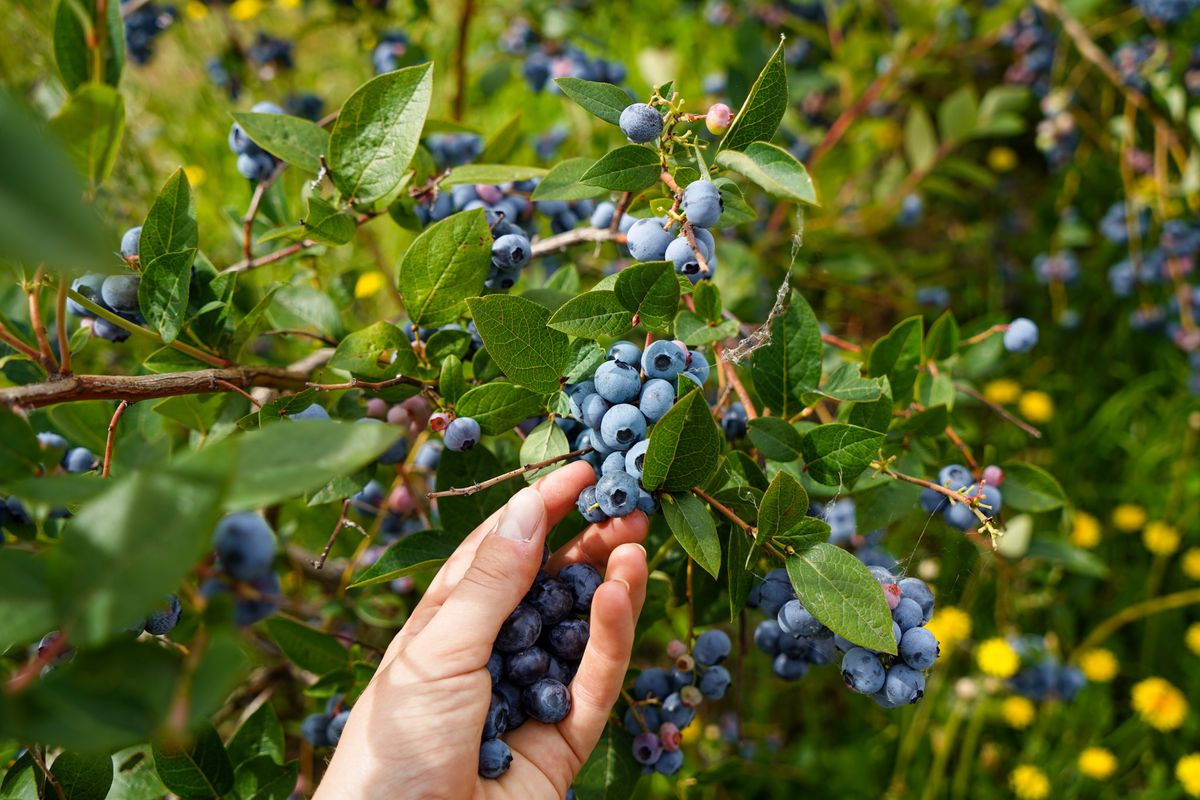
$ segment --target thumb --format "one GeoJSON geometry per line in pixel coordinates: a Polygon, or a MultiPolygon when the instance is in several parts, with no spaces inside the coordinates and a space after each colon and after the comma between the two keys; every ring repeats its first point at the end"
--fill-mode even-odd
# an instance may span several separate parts
{"type": "Polygon", "coordinates": [[[548,519],[544,498],[535,488],[528,487],[515,494],[502,511],[493,530],[485,536],[467,570],[434,617],[418,636],[411,652],[426,654],[438,664],[439,669],[452,674],[484,666],[502,625],[530,588],[540,566],[548,519]]]}

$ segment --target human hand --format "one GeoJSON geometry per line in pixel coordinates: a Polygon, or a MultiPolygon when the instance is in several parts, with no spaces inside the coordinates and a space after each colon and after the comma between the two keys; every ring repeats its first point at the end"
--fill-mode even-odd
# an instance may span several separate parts
{"type": "Polygon", "coordinates": [[[573,508],[580,491],[595,480],[591,466],[581,462],[563,467],[522,490],[466,538],[444,565],[386,652],[375,675],[353,709],[332,760],[315,796],[319,799],[379,797],[435,797],[502,796],[562,798],[598,740],[619,695],[629,662],[635,624],[645,598],[647,574],[646,553],[639,543],[646,535],[647,521],[642,512],[592,525],[552,556],[546,568],[552,574],[567,563],[586,561],[606,574],[592,601],[589,643],[570,688],[573,706],[567,718],[551,726],[531,720],[504,738],[514,754],[510,769],[498,780],[482,780],[477,773],[481,734],[493,691],[486,665],[501,625],[528,591],[540,567],[546,533],[573,508]]]}

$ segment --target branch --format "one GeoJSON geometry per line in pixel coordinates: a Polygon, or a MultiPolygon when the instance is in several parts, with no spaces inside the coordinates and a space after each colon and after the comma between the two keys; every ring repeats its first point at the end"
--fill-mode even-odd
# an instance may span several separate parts
{"type": "Polygon", "coordinates": [[[325,384],[309,382],[305,385],[319,391],[340,391],[358,388],[370,391],[379,391],[396,385],[403,384],[424,388],[433,385],[433,383],[401,375],[389,379],[376,382],[370,382],[352,378],[347,382],[336,384],[325,384]]]}
{"type": "Polygon", "coordinates": [[[531,258],[537,258],[563,251],[576,244],[588,242],[602,243],[611,241],[620,244],[625,244],[626,238],[624,234],[610,229],[580,228],[533,242],[531,249],[531,258]]]}
{"type": "Polygon", "coordinates": [[[308,374],[270,367],[230,367],[228,368],[133,376],[80,375],[39,383],[0,388],[0,404],[12,407],[36,408],[77,400],[118,400],[131,402],[172,396],[215,393],[230,390],[230,386],[243,389],[253,386],[266,386],[282,388],[303,388],[307,382],[308,374]]]}
{"type": "Polygon", "coordinates": [[[967,345],[973,345],[978,344],[996,334],[1005,332],[1009,328],[1008,324],[996,324],[975,335],[962,340],[962,344],[967,345]]]}
{"type": "Polygon", "coordinates": [[[24,354],[35,361],[40,361],[40,355],[37,350],[31,347],[8,330],[2,322],[0,322],[0,341],[2,341],[14,349],[24,354]]]}
{"type": "Polygon", "coordinates": [[[104,308],[75,290],[68,289],[67,295],[78,304],[93,314],[127,331],[180,351],[202,362],[217,367],[227,367],[232,364],[228,360],[201,350],[177,339],[169,343],[165,342],[159,334],[129,321],[114,312],[104,308]]]}
{"type": "Polygon", "coordinates": [[[975,399],[989,408],[1006,421],[1014,425],[1033,438],[1041,438],[1041,431],[1015,416],[998,404],[993,402],[972,387],[961,383],[955,383],[955,389],[975,399]]]}
{"type": "Polygon", "coordinates": [[[68,284],[64,277],[60,276],[56,299],[56,327],[58,340],[60,366],[58,374],[68,377],[71,373],[71,359],[70,344],[66,328],[66,305],[68,284]]]}
{"type": "Polygon", "coordinates": [[[456,488],[425,494],[431,499],[454,496],[470,496],[500,483],[528,472],[537,470],[592,451],[593,447],[589,446],[584,448],[538,462],[522,466],[468,487],[456,488]]]}
{"type": "Polygon", "coordinates": [[[107,429],[107,435],[101,474],[102,479],[109,477],[116,430],[122,417],[131,403],[127,400],[122,400],[118,405],[111,419],[107,429]]]}
{"type": "MultiPolygon", "coordinates": [[[[723,516],[746,533],[754,543],[758,543],[758,530],[740,517],[731,509],[705,492],[697,486],[691,489],[692,494],[706,503],[723,516]]],[[[786,555],[769,542],[763,542],[763,547],[782,561],[786,555]]]]}
{"type": "Polygon", "coordinates": [[[44,267],[39,266],[35,273],[32,284],[27,290],[30,319],[31,324],[40,352],[40,361],[49,373],[58,373],[59,365],[53,354],[42,317],[41,310],[41,290],[44,280],[44,267]]]}
{"type": "Polygon", "coordinates": [[[822,334],[821,338],[824,343],[836,348],[849,352],[861,352],[861,346],[843,339],[832,334],[822,334]]]}
{"type": "Polygon", "coordinates": [[[1139,619],[1158,613],[1200,603],[1200,589],[1192,589],[1150,599],[1126,608],[1101,623],[1075,650],[1076,655],[1094,647],[1121,627],[1139,619]]]}
{"type": "Polygon", "coordinates": [[[275,167],[268,177],[257,184],[246,213],[243,219],[243,259],[247,262],[252,261],[252,238],[253,224],[257,216],[266,193],[288,165],[281,161],[275,167]]]}
{"type": "Polygon", "coordinates": [[[745,387],[730,360],[724,357],[723,347],[718,343],[714,342],[713,347],[718,369],[724,369],[728,380],[732,386],[744,408],[749,420],[757,418],[758,414],[745,387]]]}

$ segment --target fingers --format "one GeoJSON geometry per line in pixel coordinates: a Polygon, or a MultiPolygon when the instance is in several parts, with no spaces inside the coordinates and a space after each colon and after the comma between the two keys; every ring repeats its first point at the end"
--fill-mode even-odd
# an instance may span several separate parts
{"type": "Polygon", "coordinates": [[[648,528],[648,520],[642,512],[637,511],[625,517],[609,519],[602,523],[591,525],[553,554],[548,565],[549,571],[553,573],[567,564],[583,561],[591,564],[601,570],[605,570],[610,554],[621,545],[628,543],[639,543],[645,538],[648,528]]]}
{"type": "Polygon", "coordinates": [[[529,486],[514,495],[502,511],[493,529],[484,534],[467,569],[429,622],[410,643],[427,663],[443,675],[453,675],[484,666],[501,626],[528,590],[540,566],[544,539],[549,527],[549,519],[543,494],[529,486]]]}

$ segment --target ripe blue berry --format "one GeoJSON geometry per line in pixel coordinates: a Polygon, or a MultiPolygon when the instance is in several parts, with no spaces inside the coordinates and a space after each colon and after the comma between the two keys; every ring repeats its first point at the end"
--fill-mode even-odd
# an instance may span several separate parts
{"type": "Polygon", "coordinates": [[[673,238],[673,234],[663,227],[666,223],[666,218],[652,217],[637,220],[631,227],[626,236],[626,243],[631,255],[635,260],[644,262],[665,260],[666,251],[673,238]]]}
{"type": "Polygon", "coordinates": [[[689,350],[686,363],[687,363],[686,370],[680,375],[692,379],[698,386],[702,387],[708,379],[710,372],[710,366],[706,358],[701,352],[694,350],[689,350]]]}
{"type": "Polygon", "coordinates": [[[507,744],[498,738],[494,738],[482,742],[479,755],[478,772],[480,776],[489,779],[497,779],[507,771],[512,761],[512,755],[511,750],[507,744]]]}
{"type": "Polygon", "coordinates": [[[484,740],[497,738],[507,730],[509,710],[506,698],[501,694],[493,692],[484,724],[482,736],[484,740]]]}
{"type": "Polygon", "coordinates": [[[607,359],[621,362],[635,368],[640,368],[641,350],[637,345],[632,342],[622,340],[614,343],[607,352],[607,359]]]}
{"type": "Polygon", "coordinates": [[[739,402],[733,402],[722,417],[721,426],[727,438],[732,441],[744,438],[747,433],[748,418],[744,406],[739,402]]]}
{"type": "Polygon", "coordinates": [[[1037,345],[1039,332],[1037,324],[1025,317],[1021,317],[1013,320],[1003,334],[1003,342],[1005,349],[1011,352],[1022,353],[1027,352],[1037,345]]]}
{"type": "Polygon", "coordinates": [[[904,632],[900,644],[899,652],[905,663],[915,670],[921,671],[931,668],[936,661],[939,653],[939,644],[934,634],[924,627],[914,627],[904,632]]]}
{"type": "Polygon", "coordinates": [[[673,379],[686,368],[687,355],[685,350],[671,340],[656,340],[649,345],[643,353],[642,360],[642,369],[648,377],[669,380],[673,379]]]}
{"type": "Polygon", "coordinates": [[[540,647],[532,646],[508,655],[505,660],[504,671],[504,678],[513,684],[519,686],[527,686],[546,675],[550,665],[550,655],[540,647]]]}
{"type": "Polygon", "coordinates": [[[933,514],[941,512],[948,506],[949,500],[946,496],[941,493],[929,488],[924,488],[919,497],[919,503],[922,510],[929,514],[933,514]]]}
{"type": "Polygon", "coordinates": [[[269,572],[275,555],[276,545],[272,530],[263,518],[251,512],[242,512],[227,515],[220,520],[215,533],[214,548],[222,569],[236,580],[251,581],[261,578],[269,572]]]}
{"type": "Polygon", "coordinates": [[[912,600],[918,604],[922,611],[922,625],[927,624],[932,615],[935,603],[933,595],[928,585],[920,579],[908,577],[900,580],[898,584],[904,597],[912,600]]]}
{"type": "Polygon", "coordinates": [[[704,228],[711,227],[717,223],[723,210],[723,202],[718,187],[710,181],[698,180],[688,185],[684,190],[682,200],[682,209],[693,226],[704,228]]]}
{"type": "Polygon", "coordinates": [[[800,636],[811,637],[819,635],[824,626],[797,600],[789,600],[782,607],[778,613],[777,620],[782,631],[793,636],[800,636]]]}
{"type": "Polygon", "coordinates": [[[645,700],[650,698],[665,699],[673,690],[670,674],[664,669],[655,667],[643,670],[635,681],[632,695],[639,700],[645,700]]]}
{"type": "Polygon", "coordinates": [[[626,454],[621,452],[614,452],[606,456],[601,466],[601,477],[618,472],[626,472],[625,459],[626,454]]]}
{"type": "Polygon", "coordinates": [[[792,681],[797,680],[805,676],[808,670],[808,663],[801,657],[794,657],[782,652],[773,659],[772,668],[775,675],[783,680],[792,681]]]}
{"type": "Polygon", "coordinates": [[[613,405],[602,417],[600,432],[605,445],[614,450],[623,451],[628,450],[646,435],[646,419],[636,406],[625,403],[613,405]]]}
{"type": "Polygon", "coordinates": [[[922,611],[919,605],[914,601],[910,599],[902,597],[892,613],[894,622],[900,626],[902,632],[912,628],[919,627],[922,623],[922,611]]]}
{"type": "Polygon", "coordinates": [[[957,464],[953,464],[942,468],[938,474],[938,483],[943,486],[954,491],[962,489],[973,482],[973,477],[970,471],[966,467],[957,464]]]}
{"type": "Polygon", "coordinates": [[[314,403],[297,413],[291,414],[288,418],[292,420],[327,420],[331,419],[328,411],[318,404],[314,403]]]}
{"type": "Polygon", "coordinates": [[[348,721],[350,713],[348,710],[343,710],[334,716],[329,723],[326,734],[326,738],[331,746],[336,746],[339,742],[341,736],[348,721]]]}
{"type": "Polygon", "coordinates": [[[498,237],[494,242],[492,248],[492,263],[502,269],[516,270],[522,268],[529,262],[531,254],[531,246],[528,238],[519,234],[507,234],[498,237]]]}
{"type": "Polygon", "coordinates": [[[704,632],[697,637],[693,650],[693,655],[696,662],[705,666],[711,666],[721,663],[729,654],[731,650],[731,641],[727,634],[719,629],[711,629],[704,632]]]}
{"type": "Polygon", "coordinates": [[[596,496],[596,486],[589,486],[582,490],[577,500],[576,508],[586,521],[593,523],[603,522],[608,516],[599,505],[596,496]]]}
{"type": "Polygon", "coordinates": [[[142,226],[137,226],[126,231],[121,238],[120,249],[120,254],[127,259],[138,255],[139,251],[139,242],[142,226]]]}
{"type": "MultiPolygon", "coordinates": [[[[72,281],[70,288],[93,302],[100,302],[102,286],[105,280],[105,276],[97,273],[88,273],[72,281]]],[[[68,310],[72,315],[84,318],[93,318],[94,314],[72,299],[68,299],[67,304],[68,310]]]]}
{"type": "MultiPolygon", "coordinates": [[[[670,242],[664,253],[664,259],[673,263],[675,271],[679,274],[691,277],[701,275],[699,261],[686,236],[681,234],[670,242]]],[[[707,265],[711,271],[712,249],[703,240],[697,237],[697,246],[703,254],[707,265]]]]}
{"type": "Polygon", "coordinates": [[[704,672],[699,683],[699,688],[704,697],[711,699],[721,699],[732,682],[731,676],[727,669],[721,666],[714,666],[704,672]]]}
{"type": "Polygon", "coordinates": [[[612,222],[616,209],[615,205],[610,201],[605,201],[598,204],[591,214],[589,221],[590,225],[594,228],[603,229],[609,228],[612,222]]]}
{"type": "Polygon", "coordinates": [[[755,630],[753,638],[755,645],[763,652],[770,656],[778,655],[782,630],[775,619],[768,619],[759,623],[755,630]]]}
{"type": "Polygon", "coordinates": [[[577,661],[582,658],[589,639],[589,625],[586,621],[575,619],[567,619],[555,625],[549,632],[546,638],[550,650],[555,656],[570,661],[577,661]]]}
{"type": "Polygon", "coordinates": [[[447,427],[443,434],[443,442],[448,449],[458,452],[469,450],[477,444],[481,436],[481,430],[477,421],[469,417],[456,417],[447,427]]]}
{"type": "Polygon", "coordinates": [[[641,388],[639,407],[642,413],[650,423],[656,422],[664,416],[674,403],[676,395],[675,387],[668,381],[660,378],[653,378],[646,381],[641,388]]]}
{"type": "Polygon", "coordinates": [[[611,406],[599,393],[593,393],[583,400],[581,405],[582,415],[582,421],[589,427],[596,430],[601,430],[602,421],[611,406]]]}
{"type": "Polygon", "coordinates": [[[179,622],[182,610],[179,598],[174,595],[169,595],[167,607],[150,615],[145,621],[145,631],[151,635],[162,636],[171,632],[179,622]]]}
{"type": "Polygon", "coordinates": [[[633,103],[626,107],[619,116],[619,127],[629,141],[638,144],[647,143],[658,138],[662,132],[663,122],[660,113],[649,105],[642,103],[633,103]]]}
{"type": "Polygon", "coordinates": [[[96,464],[96,458],[94,454],[86,448],[80,447],[70,449],[64,456],[62,463],[67,472],[76,474],[88,472],[95,468],[96,464]]]}
{"type": "Polygon", "coordinates": [[[624,454],[623,463],[625,471],[637,480],[641,480],[645,455],[649,445],[649,440],[643,440],[634,445],[628,452],[624,454]]]}
{"type": "Polygon", "coordinates": [[[574,604],[574,596],[569,586],[562,580],[552,577],[548,577],[535,583],[525,598],[525,602],[536,609],[542,620],[543,628],[547,628],[565,619],[570,614],[574,604]]]}
{"type": "Polygon", "coordinates": [[[547,724],[554,724],[563,720],[570,713],[571,705],[570,693],[566,686],[560,682],[549,678],[542,678],[524,690],[522,697],[525,710],[529,717],[547,724]]]}
{"type": "Polygon", "coordinates": [[[514,653],[532,647],[536,642],[541,633],[542,628],[540,615],[533,607],[521,602],[501,626],[495,644],[495,649],[503,653],[514,653]]]}
{"type": "Polygon", "coordinates": [[[619,361],[606,361],[597,368],[594,376],[595,390],[604,399],[613,404],[632,402],[640,393],[642,386],[638,369],[619,361]]]}
{"type": "Polygon", "coordinates": [[[696,713],[695,708],[684,703],[679,693],[672,693],[664,699],[660,709],[660,714],[664,722],[669,722],[675,725],[680,729],[686,728],[693,720],[696,713]]]}
{"type": "Polygon", "coordinates": [[[486,667],[494,686],[503,679],[505,662],[503,654],[493,650],[489,657],[486,667]]]}
{"type": "Polygon", "coordinates": [[[670,776],[675,774],[681,769],[683,762],[683,752],[679,750],[664,752],[654,766],[656,772],[665,776],[670,776]]]}
{"type": "Polygon", "coordinates": [[[616,472],[602,476],[596,485],[596,498],[605,514],[610,517],[623,517],[633,512],[637,506],[640,490],[636,478],[626,472],[616,472]]]}
{"type": "Polygon", "coordinates": [[[659,505],[654,495],[641,488],[638,499],[637,508],[648,516],[652,516],[658,512],[659,505]]]}
{"type": "Polygon", "coordinates": [[[568,585],[571,589],[575,599],[574,608],[577,613],[586,614],[590,612],[593,594],[603,581],[599,572],[588,563],[574,563],[566,566],[559,572],[557,577],[568,585]]]}
{"type": "Polygon", "coordinates": [[[876,654],[864,648],[854,647],[845,653],[842,662],[842,676],[846,686],[853,691],[865,694],[874,694],[884,688],[886,676],[886,671],[876,654]]]}
{"type": "Polygon", "coordinates": [[[658,761],[662,754],[662,746],[656,732],[643,732],[636,735],[633,742],[633,754],[636,761],[647,766],[652,766],[658,761]]]}
{"type": "Polygon", "coordinates": [[[330,719],[326,714],[316,713],[305,717],[302,723],[302,736],[315,748],[330,746],[326,733],[329,727],[330,719]]]}
{"type": "Polygon", "coordinates": [[[895,663],[888,669],[884,689],[884,693],[888,701],[897,705],[911,704],[920,700],[924,693],[925,685],[924,675],[920,672],[903,663],[895,663]]]}
{"type": "Polygon", "coordinates": [[[113,275],[105,279],[101,288],[101,296],[104,303],[118,313],[135,313],[139,312],[138,293],[140,278],[136,275],[113,275]]]}

